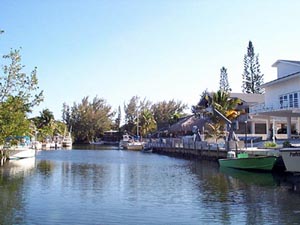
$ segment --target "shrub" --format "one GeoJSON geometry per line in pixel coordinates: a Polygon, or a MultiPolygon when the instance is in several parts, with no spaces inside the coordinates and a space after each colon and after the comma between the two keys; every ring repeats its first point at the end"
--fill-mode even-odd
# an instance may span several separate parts
{"type": "Polygon", "coordinates": [[[283,141],[283,148],[287,148],[292,147],[291,143],[289,141],[285,141],[284,143],[283,141]]]}
{"type": "Polygon", "coordinates": [[[277,147],[277,144],[273,142],[265,142],[264,145],[264,147],[268,148],[272,148],[277,147]]]}

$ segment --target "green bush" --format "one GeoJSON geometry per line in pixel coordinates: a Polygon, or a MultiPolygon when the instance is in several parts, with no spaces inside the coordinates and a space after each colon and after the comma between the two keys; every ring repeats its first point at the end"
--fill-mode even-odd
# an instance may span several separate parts
{"type": "Polygon", "coordinates": [[[283,141],[283,148],[287,148],[292,147],[291,143],[289,141],[285,141],[284,143],[283,141]]]}
{"type": "Polygon", "coordinates": [[[273,142],[265,142],[264,145],[264,147],[269,148],[273,148],[277,147],[277,144],[273,142]]]}

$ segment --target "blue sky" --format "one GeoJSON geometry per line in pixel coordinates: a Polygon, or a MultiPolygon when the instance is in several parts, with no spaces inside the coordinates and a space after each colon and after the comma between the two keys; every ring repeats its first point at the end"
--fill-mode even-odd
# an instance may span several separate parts
{"type": "Polygon", "coordinates": [[[54,113],[56,120],[61,118],[62,103],[71,105],[86,96],[104,98],[113,109],[121,107],[136,95],[154,102],[172,99],[182,101],[190,106],[197,103],[203,90],[216,91],[219,85],[220,67],[225,66],[228,71],[228,79],[233,92],[241,92],[243,65],[243,57],[246,52],[249,40],[253,42],[255,50],[259,55],[259,61],[266,82],[276,78],[276,70],[270,66],[278,59],[300,60],[299,24],[300,18],[300,0],[254,0],[250,1],[224,0],[123,0],[1,0],[0,28],[6,32],[0,36],[0,55],[8,53],[10,49],[17,49],[21,47],[22,63],[26,66],[24,71],[28,73],[36,66],[38,70],[39,87],[44,91],[45,101],[34,109],[34,115],[38,115],[41,110],[47,108],[54,113]]]}

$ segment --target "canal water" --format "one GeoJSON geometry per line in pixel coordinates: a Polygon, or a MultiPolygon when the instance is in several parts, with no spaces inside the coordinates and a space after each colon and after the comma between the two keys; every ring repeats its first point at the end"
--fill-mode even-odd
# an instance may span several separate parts
{"type": "Polygon", "coordinates": [[[39,224],[43,225],[64,224],[125,224],[182,224],[186,225],[201,224],[300,224],[300,186],[297,178],[286,174],[255,173],[233,170],[221,170],[216,162],[187,160],[149,153],[104,148],[100,149],[88,149],[80,147],[70,150],[38,151],[36,158],[7,162],[0,170],[0,224],[39,224]]]}

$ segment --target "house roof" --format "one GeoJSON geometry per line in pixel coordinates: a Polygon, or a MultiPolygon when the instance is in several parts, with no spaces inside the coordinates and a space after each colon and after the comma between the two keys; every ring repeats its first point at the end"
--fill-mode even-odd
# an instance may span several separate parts
{"type": "Polygon", "coordinates": [[[298,66],[300,66],[300,61],[288,60],[278,60],[271,66],[274,67],[278,67],[276,66],[280,63],[292,64],[298,66]]]}
{"type": "MultiPolygon", "coordinates": [[[[260,86],[263,88],[273,85],[280,82],[292,79],[300,76],[300,71],[298,72],[296,72],[283,77],[279,78],[263,84],[260,86]]],[[[300,67],[300,64],[299,65],[300,67]]]]}
{"type": "Polygon", "coordinates": [[[193,115],[190,115],[183,118],[176,123],[170,126],[169,131],[172,132],[188,131],[192,131],[193,127],[193,126],[197,126],[199,128],[203,127],[205,123],[205,120],[200,118],[198,118],[193,115]]]}
{"type": "Polygon", "coordinates": [[[263,103],[264,101],[264,94],[254,94],[248,93],[250,94],[246,93],[230,93],[230,97],[234,98],[238,98],[242,100],[244,102],[250,105],[252,103],[263,103]]]}

